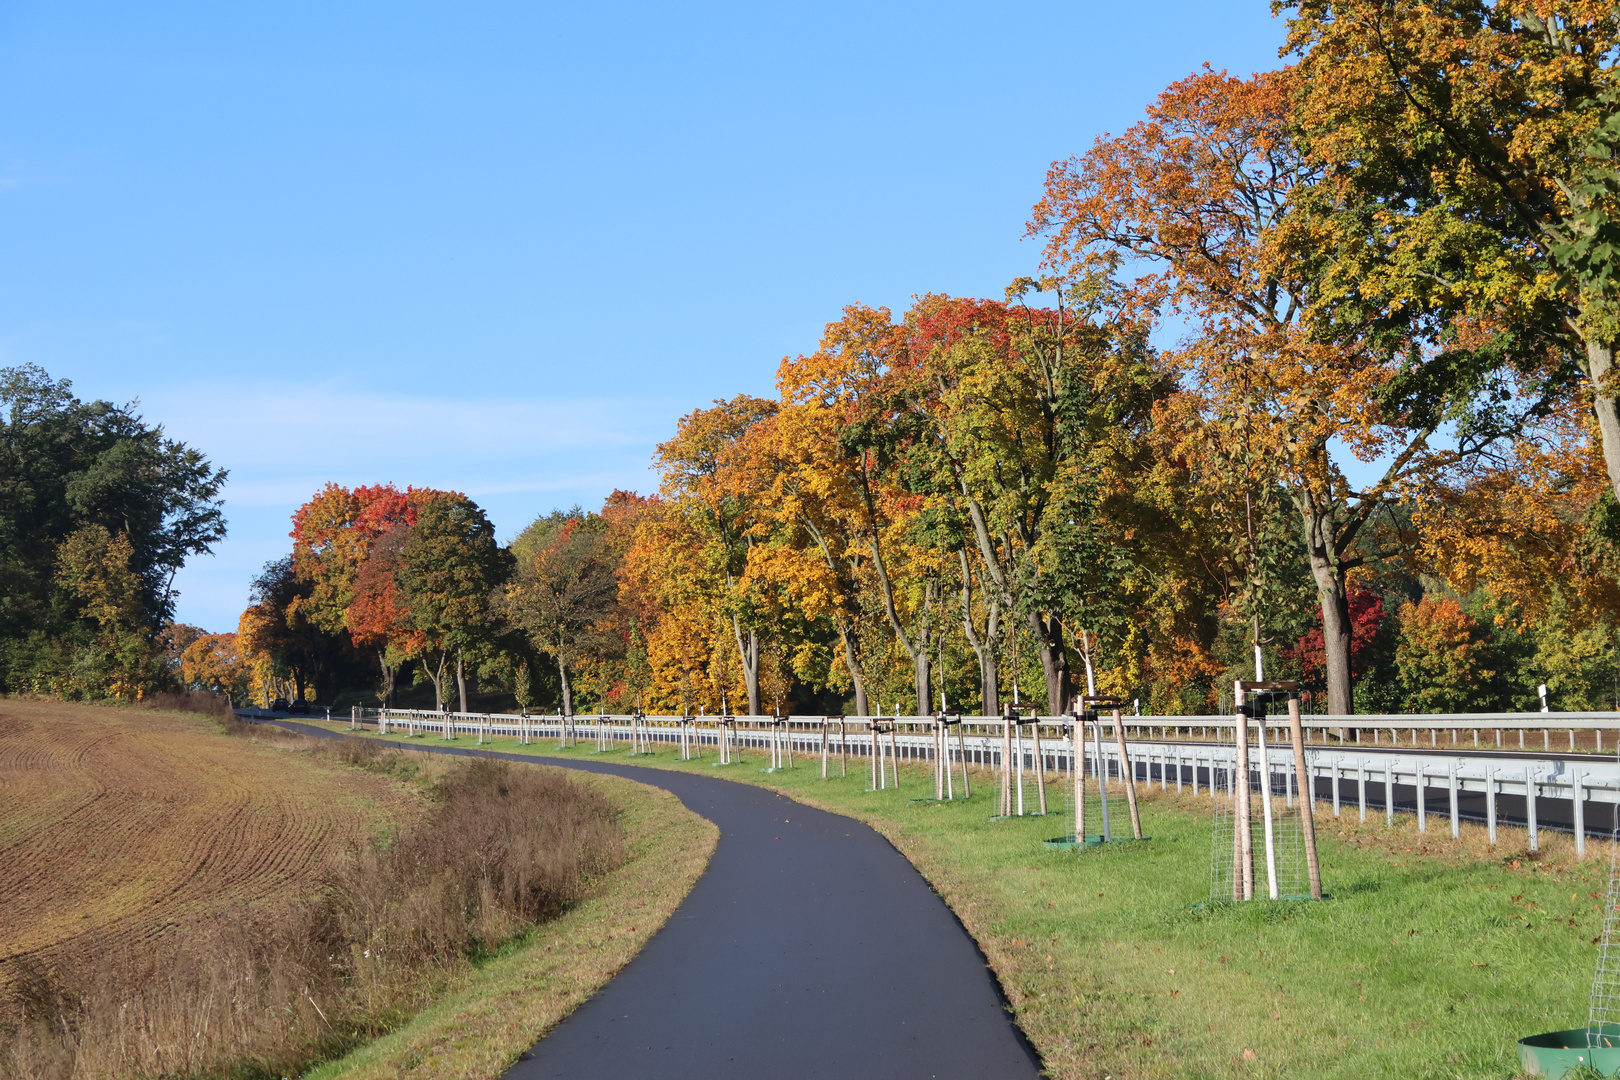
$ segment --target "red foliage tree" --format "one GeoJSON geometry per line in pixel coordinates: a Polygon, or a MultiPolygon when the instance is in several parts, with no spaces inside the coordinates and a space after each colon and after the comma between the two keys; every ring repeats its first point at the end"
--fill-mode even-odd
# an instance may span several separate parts
{"type": "MultiPolygon", "coordinates": [[[[1348,602],[1351,632],[1350,663],[1352,679],[1359,679],[1366,673],[1376,639],[1386,614],[1382,600],[1376,593],[1351,585],[1349,589],[1348,602]]],[[[1318,624],[1302,636],[1294,646],[1282,650],[1282,657],[1299,663],[1303,684],[1322,686],[1327,674],[1325,640],[1323,628],[1318,624]]]]}

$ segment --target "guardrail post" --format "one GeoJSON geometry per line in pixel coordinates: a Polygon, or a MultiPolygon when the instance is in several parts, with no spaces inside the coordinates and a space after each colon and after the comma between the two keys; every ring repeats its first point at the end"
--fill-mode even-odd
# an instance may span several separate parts
{"type": "Polygon", "coordinates": [[[1573,822],[1575,835],[1577,860],[1584,859],[1586,846],[1584,815],[1584,795],[1582,782],[1583,774],[1577,770],[1571,769],[1572,782],[1573,822]]]}
{"type": "Polygon", "coordinates": [[[1488,842],[1490,846],[1495,847],[1497,843],[1496,789],[1497,783],[1496,778],[1497,774],[1495,769],[1487,768],[1485,772],[1488,832],[1488,842]]]}
{"type": "Polygon", "coordinates": [[[1341,814],[1341,795],[1340,788],[1342,768],[1342,757],[1336,757],[1332,765],[1332,795],[1333,811],[1335,818],[1339,818],[1341,814]]]}
{"type": "Polygon", "coordinates": [[[1529,851],[1534,852],[1539,851],[1537,810],[1536,803],[1536,784],[1533,774],[1533,769],[1527,766],[1525,770],[1526,814],[1529,851]]]}
{"type": "Polygon", "coordinates": [[[1386,826],[1392,829],[1395,809],[1394,803],[1393,780],[1394,780],[1392,760],[1386,759],[1385,766],[1385,790],[1386,812],[1386,826]]]}
{"type": "Polygon", "coordinates": [[[1368,769],[1366,760],[1362,759],[1359,765],[1358,780],[1359,812],[1361,823],[1365,823],[1367,818],[1366,790],[1368,769]]]}
{"type": "Polygon", "coordinates": [[[1456,764],[1453,760],[1452,767],[1452,839],[1454,840],[1462,835],[1456,823],[1456,764]]]}
{"type": "Polygon", "coordinates": [[[1425,792],[1426,778],[1424,765],[1420,761],[1414,764],[1415,782],[1417,825],[1419,833],[1426,832],[1426,807],[1425,792]]]}

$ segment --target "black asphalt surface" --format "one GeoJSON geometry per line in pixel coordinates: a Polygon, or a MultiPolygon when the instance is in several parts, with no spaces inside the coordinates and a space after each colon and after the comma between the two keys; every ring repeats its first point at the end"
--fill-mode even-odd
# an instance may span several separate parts
{"type": "MultiPolygon", "coordinates": [[[[539,759],[540,763],[621,776],[665,789],[721,829],[715,856],[689,895],[631,963],[541,1041],[505,1075],[512,1080],[655,1077],[662,1080],[801,1077],[1008,1080],[1039,1077],[1039,1060],[1014,1024],[976,944],[916,870],[884,837],[853,819],[814,809],[754,786],[712,777],[598,761],[539,759]]],[[[474,755],[485,751],[409,744],[410,748],[474,755]]],[[[524,763],[537,762],[532,756],[488,753],[524,763]]],[[[287,724],[323,736],[338,735],[320,728],[287,724]]]]}

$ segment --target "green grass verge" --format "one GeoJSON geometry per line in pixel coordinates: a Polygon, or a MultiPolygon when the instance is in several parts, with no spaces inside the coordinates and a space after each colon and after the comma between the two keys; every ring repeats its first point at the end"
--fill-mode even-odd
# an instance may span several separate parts
{"type": "Polygon", "coordinates": [[[485,744],[491,749],[680,769],[752,783],[866,822],[884,834],[918,867],[978,941],[1051,1075],[1066,1078],[1132,1077],[1504,1078],[1518,1076],[1517,1038],[1584,1025],[1608,874],[1608,844],[1592,844],[1593,857],[1577,864],[1568,838],[1544,835],[1540,857],[1526,854],[1524,831],[1505,829],[1494,851],[1472,825],[1454,842],[1442,818],[1420,835],[1411,816],[1398,816],[1394,829],[1317,809],[1327,902],[1208,906],[1211,826],[1208,796],[1143,790],[1144,843],[1078,852],[1049,852],[1040,841],[1066,831],[1057,817],[991,821],[991,777],[977,775],[971,802],[910,803],[932,791],[929,773],[906,769],[899,791],[868,793],[864,765],[851,758],[850,777],[820,780],[818,763],[801,759],[796,769],[764,774],[765,754],[750,750],[741,764],[717,769],[711,756],[684,764],[669,749],[652,756],[592,755],[588,745],[560,752],[548,741],[524,747],[504,738],[485,744]]]}
{"type": "Polygon", "coordinates": [[[501,1075],[527,1049],[621,969],[668,918],[701,875],[718,841],[718,829],[665,791],[615,777],[573,773],[575,780],[604,790],[622,813],[627,859],[584,900],[558,919],[539,926],[454,982],[440,1000],[395,1031],[305,1075],[308,1080],[366,1080],[401,1077],[484,1079],[501,1075]]]}

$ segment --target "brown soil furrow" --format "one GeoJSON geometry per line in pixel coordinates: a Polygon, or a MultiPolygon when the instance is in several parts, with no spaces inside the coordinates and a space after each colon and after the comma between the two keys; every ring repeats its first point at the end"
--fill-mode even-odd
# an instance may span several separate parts
{"type": "Polygon", "coordinates": [[[371,834],[389,815],[415,813],[412,799],[383,778],[313,760],[303,754],[230,738],[204,717],[27,701],[0,701],[0,997],[9,983],[10,962],[24,957],[49,969],[56,962],[146,942],[179,926],[200,924],[238,906],[279,903],[309,894],[330,859],[371,834]]]}

